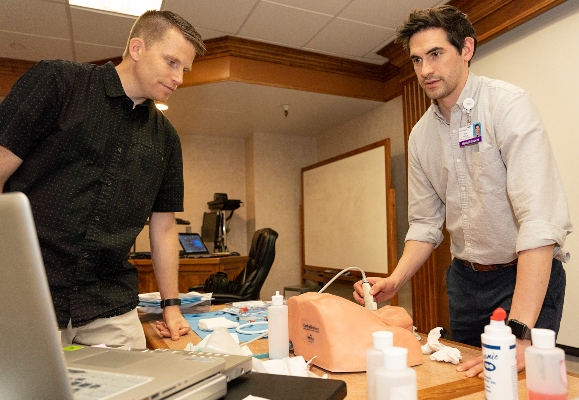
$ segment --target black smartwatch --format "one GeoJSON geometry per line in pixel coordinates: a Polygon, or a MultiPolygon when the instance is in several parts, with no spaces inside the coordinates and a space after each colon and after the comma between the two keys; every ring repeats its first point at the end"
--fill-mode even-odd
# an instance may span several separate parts
{"type": "Polygon", "coordinates": [[[168,306],[180,306],[181,304],[181,299],[175,298],[171,299],[161,300],[160,304],[161,308],[164,308],[168,306]]]}
{"type": "Polygon", "coordinates": [[[527,325],[523,323],[513,319],[509,320],[507,325],[511,328],[512,332],[515,336],[517,338],[523,340],[528,339],[526,340],[531,340],[531,329],[529,329],[527,325]]]}

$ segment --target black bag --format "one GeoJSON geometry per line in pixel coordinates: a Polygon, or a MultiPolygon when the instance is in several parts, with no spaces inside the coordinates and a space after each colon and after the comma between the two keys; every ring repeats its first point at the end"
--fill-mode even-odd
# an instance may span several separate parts
{"type": "Polygon", "coordinates": [[[233,282],[229,282],[228,278],[226,273],[222,272],[218,272],[214,274],[211,274],[209,278],[206,279],[203,290],[206,293],[214,293],[218,294],[223,293],[235,293],[238,285],[233,282]]]}

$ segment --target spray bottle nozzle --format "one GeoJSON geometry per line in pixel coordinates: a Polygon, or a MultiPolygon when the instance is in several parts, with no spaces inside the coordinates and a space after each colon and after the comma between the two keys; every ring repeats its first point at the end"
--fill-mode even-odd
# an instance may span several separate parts
{"type": "Polygon", "coordinates": [[[499,307],[493,312],[490,319],[494,321],[504,321],[506,318],[506,312],[503,308],[499,307]]]}

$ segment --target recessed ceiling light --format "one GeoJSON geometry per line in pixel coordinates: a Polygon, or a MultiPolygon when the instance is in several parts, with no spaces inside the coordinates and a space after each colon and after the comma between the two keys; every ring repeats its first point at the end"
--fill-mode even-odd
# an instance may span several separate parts
{"type": "Polygon", "coordinates": [[[106,11],[135,16],[139,16],[148,10],[160,10],[162,0],[69,0],[70,5],[99,10],[106,11]]]}

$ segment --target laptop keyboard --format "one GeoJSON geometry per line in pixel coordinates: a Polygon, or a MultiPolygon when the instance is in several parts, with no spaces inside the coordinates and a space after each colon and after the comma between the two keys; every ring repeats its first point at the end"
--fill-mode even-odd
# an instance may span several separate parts
{"type": "Polygon", "coordinates": [[[112,396],[148,382],[153,379],[148,377],[130,375],[99,371],[74,368],[68,368],[69,380],[73,390],[74,398],[80,400],[85,400],[106,399],[112,396]]]}

